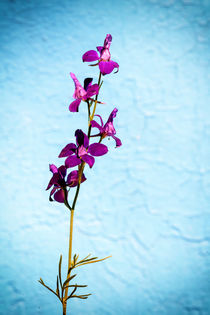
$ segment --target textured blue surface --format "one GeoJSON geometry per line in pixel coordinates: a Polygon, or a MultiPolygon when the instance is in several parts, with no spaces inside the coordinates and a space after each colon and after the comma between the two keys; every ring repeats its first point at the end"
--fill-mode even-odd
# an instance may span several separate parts
{"type": "Polygon", "coordinates": [[[101,97],[106,103],[99,112],[106,117],[115,106],[119,109],[116,125],[118,136],[123,140],[123,147],[114,150],[114,141],[109,141],[110,152],[107,156],[97,159],[94,169],[86,172],[88,180],[83,184],[75,216],[74,251],[85,257],[89,252],[100,257],[112,254],[112,258],[104,262],[81,268],[78,277],[81,283],[89,284],[85,293],[94,293],[87,301],[71,300],[71,314],[117,315],[124,314],[185,315],[210,314],[210,205],[210,112],[209,108],[210,62],[210,2],[191,0],[155,0],[103,1],[14,1],[0,0],[0,69],[1,197],[1,222],[0,237],[1,243],[0,314],[30,315],[61,314],[61,306],[53,295],[47,292],[37,281],[41,277],[50,285],[55,285],[59,255],[63,253],[65,265],[67,261],[69,223],[69,213],[59,204],[48,203],[48,193],[44,191],[50,177],[48,163],[58,163],[57,156],[63,146],[73,139],[74,130],[86,126],[87,115],[85,105],[78,115],[68,113],[68,104],[72,100],[73,84],[69,76],[71,70],[81,80],[88,75],[97,78],[97,69],[80,62],[83,52],[102,44],[106,34],[111,33],[113,37],[111,51],[113,59],[121,65],[119,74],[105,77],[101,97]]]}

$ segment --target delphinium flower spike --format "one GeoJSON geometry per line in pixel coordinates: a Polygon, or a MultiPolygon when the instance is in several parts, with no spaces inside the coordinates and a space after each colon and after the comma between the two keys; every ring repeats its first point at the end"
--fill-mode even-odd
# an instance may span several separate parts
{"type": "Polygon", "coordinates": [[[51,289],[40,277],[39,282],[55,295],[56,295],[62,304],[63,311],[63,315],[66,315],[68,300],[72,298],[87,299],[91,294],[76,294],[77,289],[87,287],[87,285],[72,284],[77,274],[72,274],[75,268],[105,260],[111,256],[100,259],[97,257],[90,257],[90,254],[81,260],[78,254],[72,255],[73,223],[74,213],[79,194],[81,183],[87,180],[84,174],[85,165],[88,164],[91,169],[95,162],[95,157],[104,156],[108,151],[108,147],[100,142],[106,137],[111,137],[115,140],[117,148],[122,145],[121,140],[115,136],[116,132],[113,122],[118,110],[115,107],[104,125],[101,115],[95,115],[97,104],[101,103],[98,99],[99,92],[102,85],[101,76],[109,74],[115,69],[119,71],[119,65],[115,62],[111,60],[110,47],[112,39],[111,35],[107,33],[103,46],[97,46],[98,54],[95,50],[87,51],[83,56],[83,62],[89,62],[96,61],[100,71],[99,73],[98,84],[92,84],[93,78],[86,78],[84,81],[84,88],[80,83],[74,73],[70,73],[75,85],[75,90],[73,96],[74,100],[69,106],[70,112],[78,112],[82,101],[87,102],[88,114],[88,130],[87,134],[80,129],[75,130],[76,143],[69,143],[62,149],[58,157],[65,158],[65,163],[59,167],[50,163],[50,169],[52,176],[46,189],[47,190],[51,189],[49,199],[65,205],[70,211],[69,251],[68,252],[68,266],[66,279],[62,282],[61,275],[62,254],[60,257],[59,266],[59,270],[56,283],[56,290],[51,289]],[[91,134],[92,128],[97,128],[99,132],[94,135],[91,134]],[[75,193],[72,199],[72,188],[75,187],[75,193]],[[94,119],[94,117],[99,117],[100,124],[94,119]],[[90,143],[93,138],[99,141],[90,143]],[[74,167],[78,168],[69,172],[68,171],[74,167]],[[93,109],[91,106],[94,104],[93,109]]]}

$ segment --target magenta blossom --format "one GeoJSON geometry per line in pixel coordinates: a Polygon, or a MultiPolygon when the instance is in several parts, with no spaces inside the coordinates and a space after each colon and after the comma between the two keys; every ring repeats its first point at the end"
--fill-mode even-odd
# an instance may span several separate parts
{"type": "Polygon", "coordinates": [[[98,84],[93,84],[92,86],[92,78],[86,78],[84,81],[84,89],[76,77],[75,74],[71,73],[70,73],[75,85],[75,90],[73,96],[76,100],[72,102],[69,106],[69,110],[72,112],[78,112],[79,106],[82,100],[85,101],[86,101],[94,95],[97,95],[99,91],[99,87],[98,84]]]}
{"type": "Polygon", "coordinates": [[[111,60],[111,55],[109,49],[111,44],[112,38],[113,37],[109,34],[107,34],[105,40],[104,39],[104,44],[105,45],[96,47],[98,51],[100,55],[100,57],[97,52],[97,51],[93,50],[88,51],[82,56],[83,62],[88,62],[97,61],[98,59],[98,63],[100,71],[103,75],[110,74],[116,67],[118,73],[119,67],[118,63],[115,62],[111,60]]]}
{"type": "Polygon", "coordinates": [[[73,167],[81,164],[83,162],[82,161],[88,164],[90,168],[94,165],[95,160],[93,156],[101,156],[107,153],[108,152],[108,148],[104,145],[99,143],[94,143],[90,145],[89,146],[89,141],[88,137],[82,130],[78,129],[77,129],[75,133],[76,140],[77,146],[73,143],[68,144],[64,147],[59,155],[59,159],[61,157],[67,157],[66,161],[65,159],[65,164],[66,168],[73,167]]]}
{"type": "Polygon", "coordinates": [[[122,145],[121,140],[115,136],[116,132],[116,131],[113,124],[113,118],[115,118],[118,110],[117,108],[114,108],[104,126],[103,121],[100,115],[94,115],[99,117],[101,122],[101,125],[99,125],[96,121],[92,120],[91,123],[92,127],[95,127],[99,129],[99,134],[95,135],[97,136],[101,136],[101,140],[106,137],[109,136],[111,136],[116,142],[116,147],[118,147],[122,145]]]}
{"type": "MultiPolygon", "coordinates": [[[[78,182],[78,171],[73,171],[68,175],[67,180],[65,180],[66,174],[66,167],[62,165],[58,168],[53,164],[49,164],[50,170],[53,174],[52,178],[51,178],[46,190],[50,189],[53,185],[53,188],[50,193],[50,201],[53,201],[52,196],[53,196],[55,201],[62,203],[64,203],[65,199],[65,195],[66,187],[73,187],[77,186],[78,182]]],[[[85,175],[83,174],[82,176],[81,183],[85,181],[86,179],[85,175]]]]}

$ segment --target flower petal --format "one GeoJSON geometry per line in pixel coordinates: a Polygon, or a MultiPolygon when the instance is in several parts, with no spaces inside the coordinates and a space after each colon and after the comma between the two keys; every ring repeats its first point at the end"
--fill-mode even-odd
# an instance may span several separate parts
{"type": "Polygon", "coordinates": [[[94,157],[91,156],[87,154],[86,154],[82,156],[82,160],[88,164],[91,169],[92,167],[93,166],[95,161],[94,157]]]}
{"type": "Polygon", "coordinates": [[[115,118],[118,111],[117,107],[116,109],[115,107],[114,109],[111,113],[107,121],[107,123],[112,122],[113,122],[113,118],[115,118]]]}
{"type": "Polygon", "coordinates": [[[81,102],[81,99],[76,99],[76,100],[72,102],[69,106],[70,113],[71,112],[78,112],[78,109],[81,102]]]}
{"type": "Polygon", "coordinates": [[[51,179],[50,180],[48,185],[46,189],[47,191],[50,187],[51,188],[52,185],[57,184],[60,177],[58,173],[54,173],[51,179]]]}
{"type": "Polygon", "coordinates": [[[57,168],[54,164],[50,164],[49,167],[50,171],[54,174],[54,173],[58,173],[58,169],[57,168]]]}
{"type": "Polygon", "coordinates": [[[112,136],[116,134],[116,131],[114,127],[113,122],[108,122],[104,125],[103,132],[108,136],[112,136]]]}
{"type": "Polygon", "coordinates": [[[105,39],[104,42],[104,48],[105,48],[109,49],[112,41],[112,37],[111,34],[107,34],[105,39]]]}
{"type": "Polygon", "coordinates": [[[99,68],[101,72],[103,75],[110,74],[113,70],[115,67],[115,66],[112,61],[100,61],[99,64],[99,68]]]}
{"type": "Polygon", "coordinates": [[[94,143],[90,145],[88,149],[88,153],[89,153],[94,156],[101,156],[107,153],[108,151],[108,149],[106,145],[99,143],[94,143]]]}
{"type": "Polygon", "coordinates": [[[59,174],[64,178],[66,175],[66,167],[63,165],[59,167],[58,170],[59,174]]]}
{"type": "MultiPolygon", "coordinates": [[[[78,185],[78,172],[79,171],[75,170],[73,171],[69,174],[67,178],[67,182],[70,187],[74,187],[78,185]]],[[[82,174],[81,183],[85,181],[86,179],[86,178],[84,174],[84,173],[82,174]]]]}
{"type": "Polygon", "coordinates": [[[95,61],[99,59],[98,53],[94,50],[89,50],[91,51],[87,51],[82,57],[83,62],[90,62],[95,61]]]}
{"type": "Polygon", "coordinates": [[[57,189],[55,186],[51,191],[50,193],[49,200],[52,201],[54,200],[50,197],[53,195],[57,189]]]}
{"type": "Polygon", "coordinates": [[[101,116],[99,115],[94,115],[94,118],[96,116],[100,118],[101,123],[101,127],[103,127],[104,124],[101,116]]]}
{"type": "Polygon", "coordinates": [[[102,46],[98,46],[96,47],[99,53],[101,54],[101,52],[104,47],[102,46]]]}
{"type": "Polygon", "coordinates": [[[75,90],[73,96],[73,98],[77,99],[78,98],[77,95],[77,91],[79,90],[83,90],[83,88],[79,81],[75,75],[74,73],[70,72],[70,75],[74,82],[75,86],[75,90]]]}
{"type": "Polygon", "coordinates": [[[70,75],[73,80],[75,85],[75,89],[79,87],[80,88],[82,88],[82,85],[81,84],[77,78],[74,73],[70,72],[70,75]]]}
{"type": "Polygon", "coordinates": [[[86,78],[84,81],[84,88],[87,92],[88,87],[92,84],[93,78],[86,78]]]}
{"type": "Polygon", "coordinates": [[[114,73],[117,73],[119,70],[119,64],[118,63],[111,60],[109,61],[113,64],[114,68],[118,68],[117,69],[114,73]]]}
{"type": "Polygon", "coordinates": [[[89,98],[94,95],[97,95],[99,91],[99,87],[98,84],[93,84],[95,85],[92,85],[88,87],[86,97],[89,98]]]}
{"type": "Polygon", "coordinates": [[[65,160],[65,164],[66,168],[68,168],[76,166],[80,164],[81,164],[81,159],[79,159],[75,154],[74,156],[70,156],[65,160]]]}
{"type": "Polygon", "coordinates": [[[112,137],[116,142],[116,147],[118,147],[122,145],[122,143],[120,139],[112,135],[112,137]]]}
{"type": "Polygon", "coordinates": [[[94,127],[98,128],[101,133],[102,128],[96,121],[92,120],[90,123],[92,127],[94,127]]]}
{"type": "Polygon", "coordinates": [[[89,140],[87,135],[84,133],[83,132],[81,129],[77,129],[75,133],[76,141],[77,145],[80,146],[85,146],[83,147],[87,148],[89,144],[89,140]]]}
{"type": "Polygon", "coordinates": [[[65,157],[72,155],[75,151],[77,147],[76,146],[74,143],[69,143],[71,144],[68,144],[63,148],[58,157],[60,158],[65,157]]]}
{"type": "Polygon", "coordinates": [[[54,195],[54,199],[58,202],[63,203],[65,199],[65,195],[63,189],[59,189],[54,195]]]}

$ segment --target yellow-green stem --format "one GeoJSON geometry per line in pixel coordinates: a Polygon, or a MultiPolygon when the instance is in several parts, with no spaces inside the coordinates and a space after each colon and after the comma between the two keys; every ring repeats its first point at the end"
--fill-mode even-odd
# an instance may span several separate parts
{"type": "MultiPolygon", "coordinates": [[[[98,97],[98,93],[95,98],[95,101],[93,111],[91,115],[89,115],[89,123],[88,134],[88,138],[90,138],[91,131],[91,127],[92,127],[90,123],[94,116],[97,104],[98,97]]],[[[101,79],[101,73],[100,71],[98,80],[98,84],[100,87],[101,79]]]]}
{"type": "MultiPolygon", "coordinates": [[[[70,218],[70,229],[69,244],[69,248],[68,265],[68,269],[69,273],[67,275],[67,279],[70,275],[70,270],[69,272],[71,265],[72,249],[73,230],[73,223],[74,213],[74,209],[73,209],[69,212],[71,213],[70,218]]],[[[65,290],[65,293],[63,307],[63,315],[66,315],[66,303],[65,301],[68,296],[68,286],[65,290]]],[[[65,284],[68,285],[68,284],[69,283],[65,284]]]]}

